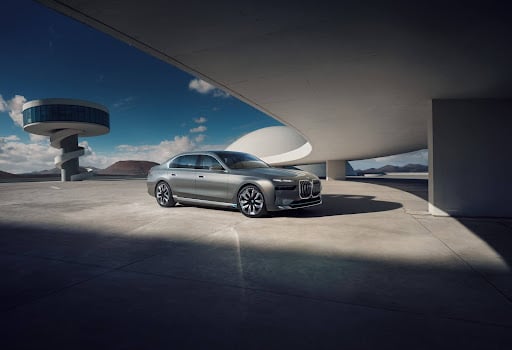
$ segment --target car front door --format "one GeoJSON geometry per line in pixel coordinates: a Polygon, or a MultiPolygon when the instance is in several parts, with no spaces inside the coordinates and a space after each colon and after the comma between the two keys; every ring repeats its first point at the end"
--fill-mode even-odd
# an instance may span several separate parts
{"type": "Polygon", "coordinates": [[[200,199],[219,202],[230,202],[232,198],[228,198],[228,187],[229,175],[219,162],[214,157],[207,155],[200,155],[199,164],[196,174],[196,190],[197,198],[200,199]]]}
{"type": "Polygon", "coordinates": [[[168,174],[169,181],[173,195],[186,198],[197,198],[195,188],[195,184],[197,176],[197,170],[196,168],[199,155],[184,155],[174,159],[169,166],[169,176],[168,174]]]}

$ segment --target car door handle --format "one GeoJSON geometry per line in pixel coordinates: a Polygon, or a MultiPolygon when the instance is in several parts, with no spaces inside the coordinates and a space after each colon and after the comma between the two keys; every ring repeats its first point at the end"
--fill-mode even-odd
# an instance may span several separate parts
{"type": "Polygon", "coordinates": [[[203,175],[199,175],[199,178],[204,178],[204,176],[203,175]]]}
{"type": "Polygon", "coordinates": [[[172,173],[171,176],[176,176],[176,174],[174,173],[172,173]]]}

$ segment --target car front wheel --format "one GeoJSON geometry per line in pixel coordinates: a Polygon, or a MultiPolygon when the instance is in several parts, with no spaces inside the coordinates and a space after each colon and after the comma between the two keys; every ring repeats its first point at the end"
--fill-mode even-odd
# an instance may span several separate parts
{"type": "Polygon", "coordinates": [[[158,183],[156,188],[155,195],[158,204],[163,207],[172,207],[176,204],[172,196],[172,192],[170,187],[167,183],[163,181],[158,183]]]}
{"type": "Polygon", "coordinates": [[[263,194],[259,189],[259,188],[253,185],[249,185],[241,189],[238,195],[238,206],[241,213],[248,217],[255,218],[265,216],[267,213],[265,202],[263,194]]]}

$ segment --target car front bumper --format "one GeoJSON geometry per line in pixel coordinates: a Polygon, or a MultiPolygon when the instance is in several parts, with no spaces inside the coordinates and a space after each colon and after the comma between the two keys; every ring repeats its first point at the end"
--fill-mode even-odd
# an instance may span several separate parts
{"type": "Polygon", "coordinates": [[[318,196],[305,199],[298,199],[290,202],[288,201],[276,200],[275,206],[277,210],[285,210],[296,209],[314,206],[322,204],[322,200],[321,195],[318,195],[318,196]]]}

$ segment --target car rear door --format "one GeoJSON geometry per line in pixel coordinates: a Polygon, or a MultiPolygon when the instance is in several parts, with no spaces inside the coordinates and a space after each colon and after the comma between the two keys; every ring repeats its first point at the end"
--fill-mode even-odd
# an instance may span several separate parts
{"type": "Polygon", "coordinates": [[[199,157],[198,155],[184,155],[174,159],[169,166],[169,181],[173,195],[186,198],[197,198],[195,188],[195,184],[197,176],[197,170],[196,168],[199,157]]]}

